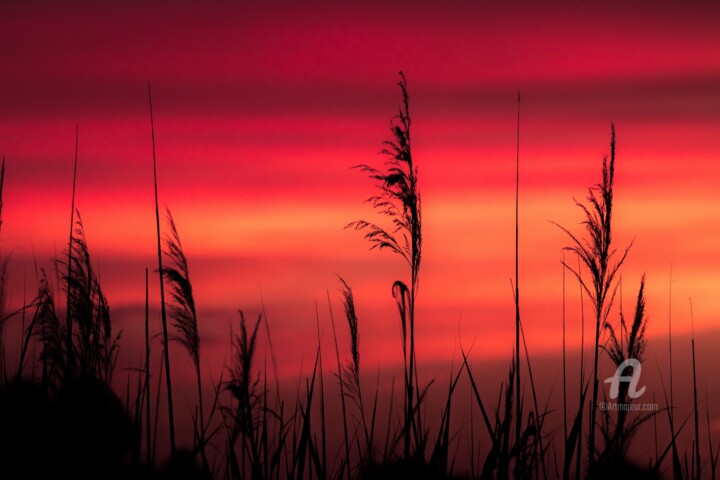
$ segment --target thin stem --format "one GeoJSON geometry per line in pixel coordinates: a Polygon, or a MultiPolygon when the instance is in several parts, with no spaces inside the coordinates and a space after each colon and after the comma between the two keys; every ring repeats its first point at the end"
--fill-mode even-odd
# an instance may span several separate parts
{"type": "MultiPolygon", "coordinates": [[[[72,277],[72,262],[73,240],[74,215],[75,211],[75,199],[78,157],[79,137],[79,125],[76,123],[76,143],[74,163],[71,206],[70,225],[70,229],[68,247],[68,255],[67,274],[68,282],[72,277]]],[[[65,372],[66,378],[71,375],[74,363],[72,333],[72,327],[71,296],[68,288],[66,311],[66,368],[65,372]]]]}
{"type": "Polygon", "coordinates": [[[150,348],[149,325],[149,271],[147,267],[145,270],[145,355],[145,369],[146,411],[146,458],[148,466],[152,468],[151,439],[151,407],[150,374],[150,348]]]}
{"type": "Polygon", "coordinates": [[[169,349],[167,323],[163,274],[162,254],[158,197],[156,157],[154,125],[150,84],[148,81],[148,92],[150,112],[153,159],[154,191],[156,222],[158,263],[161,303],[161,313],[165,368],[166,374],[166,383],[168,395],[168,411],[170,435],[170,440],[171,456],[175,457],[175,429],[173,407],[172,387],[170,369],[169,349]]]}
{"type": "Polygon", "coordinates": [[[319,320],[319,312],[317,302],[315,302],[317,335],[318,341],[319,357],[320,379],[320,393],[321,397],[320,401],[321,415],[321,425],[322,465],[323,475],[327,475],[327,459],[326,452],[327,448],[326,443],[326,423],[325,406],[324,381],[322,351],[322,347],[319,320]]]}
{"type": "Polygon", "coordinates": [[[697,479],[700,479],[701,465],[699,437],[699,415],[697,391],[696,370],[695,338],[694,333],[694,319],[692,303],[692,299],[690,299],[691,324],[692,328],[692,337],[691,341],[692,357],[693,381],[694,418],[694,425],[695,429],[694,433],[695,437],[695,459],[696,469],[695,473],[697,479]]]}
{"type": "Polygon", "coordinates": [[[340,388],[341,402],[343,418],[343,427],[345,451],[346,456],[344,461],[347,470],[348,480],[352,478],[351,474],[350,459],[350,452],[348,431],[347,424],[347,417],[344,388],[342,378],[342,368],[340,360],[338,343],[337,339],[331,302],[329,292],[326,291],[332,327],[336,353],[338,372],[338,376],[340,388]]]}
{"type": "Polygon", "coordinates": [[[521,375],[520,354],[520,308],[519,285],[519,163],[520,129],[520,94],[518,90],[517,101],[517,128],[516,151],[516,175],[515,208],[515,319],[516,327],[515,350],[515,364],[516,368],[515,372],[516,382],[516,413],[515,436],[516,442],[520,442],[521,422],[521,398],[520,379],[521,375]]]}
{"type": "Polygon", "coordinates": [[[562,257],[562,328],[563,332],[562,339],[562,359],[563,381],[563,416],[564,438],[566,443],[568,436],[567,425],[567,387],[566,364],[566,299],[565,294],[566,292],[565,285],[566,287],[564,260],[564,252],[562,257]]]}

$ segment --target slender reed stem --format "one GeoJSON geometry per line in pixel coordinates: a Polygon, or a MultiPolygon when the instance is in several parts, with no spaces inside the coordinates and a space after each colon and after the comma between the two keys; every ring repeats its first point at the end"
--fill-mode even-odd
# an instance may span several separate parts
{"type": "Polygon", "coordinates": [[[701,477],[701,463],[699,439],[699,415],[697,389],[696,372],[695,336],[694,333],[694,317],[693,312],[692,299],[690,299],[690,305],[692,334],[691,344],[692,358],[693,380],[694,419],[695,451],[695,477],[699,480],[701,477]]]}
{"type": "Polygon", "coordinates": [[[319,314],[317,302],[315,302],[317,336],[318,340],[320,379],[320,398],[321,420],[321,433],[322,457],[321,455],[323,475],[327,475],[327,459],[326,452],[327,448],[326,439],[326,425],[325,404],[324,385],[323,370],[322,347],[319,320],[319,314]]]}
{"type": "Polygon", "coordinates": [[[151,402],[150,379],[150,348],[149,325],[149,271],[147,267],[145,270],[145,383],[146,415],[146,458],[148,466],[152,468],[151,439],[151,402]]]}
{"type": "Polygon", "coordinates": [[[159,209],[157,179],[155,140],[153,112],[150,84],[148,81],[148,93],[150,112],[152,143],[153,161],[154,191],[156,222],[158,263],[161,303],[161,314],[165,369],[166,373],[166,377],[168,412],[170,436],[170,444],[171,456],[174,457],[176,449],[175,444],[175,427],[173,409],[172,384],[171,380],[170,367],[168,334],[167,323],[167,317],[163,276],[162,250],[161,241],[159,209]]]}
{"type": "Polygon", "coordinates": [[[347,423],[347,415],[345,397],[345,393],[342,378],[342,366],[340,361],[339,350],[334,321],[334,317],[330,298],[329,291],[326,291],[332,327],[335,346],[338,372],[338,376],[340,388],[341,401],[343,420],[343,428],[345,452],[346,456],[344,461],[347,471],[348,480],[352,478],[351,474],[350,459],[350,450],[347,423]]]}
{"type": "MultiPolygon", "coordinates": [[[[77,175],[78,152],[79,142],[79,125],[76,123],[76,143],[74,163],[71,208],[69,236],[68,248],[67,277],[68,279],[72,278],[72,267],[73,237],[75,206],[76,181],[77,175]]],[[[71,297],[68,291],[66,309],[66,361],[65,376],[67,380],[73,373],[74,358],[73,353],[72,327],[71,297]]]]}
{"type": "MultiPolygon", "coordinates": [[[[562,270],[562,328],[563,332],[562,337],[562,360],[563,382],[563,417],[564,437],[567,441],[568,436],[567,425],[567,391],[566,368],[566,314],[565,291],[565,269],[563,265],[562,270]]],[[[563,255],[563,264],[564,262],[564,253],[563,255]]]]}
{"type": "Polygon", "coordinates": [[[517,128],[516,151],[516,175],[515,208],[515,312],[516,333],[515,338],[515,356],[516,404],[516,409],[515,436],[516,442],[520,442],[521,422],[521,394],[520,379],[521,375],[520,354],[520,309],[519,286],[519,165],[520,119],[520,94],[518,90],[517,99],[517,128]]]}

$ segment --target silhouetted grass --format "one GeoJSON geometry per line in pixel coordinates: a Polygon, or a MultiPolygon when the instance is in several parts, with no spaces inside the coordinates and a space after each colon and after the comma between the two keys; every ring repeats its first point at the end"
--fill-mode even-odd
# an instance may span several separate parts
{"type": "Polygon", "coordinates": [[[65,381],[77,378],[95,378],[110,384],[116,361],[121,333],[113,335],[108,302],[90,260],[90,255],[80,214],[76,211],[76,222],[70,246],[69,258],[71,266],[66,269],[71,275],[65,279],[70,314],[68,323],[73,329],[70,335],[74,342],[66,346],[65,381]]]}
{"type": "MultiPolygon", "coordinates": [[[[647,326],[645,288],[645,276],[643,276],[640,285],[633,320],[629,327],[621,310],[619,327],[617,331],[610,323],[605,323],[605,328],[609,333],[608,347],[601,346],[617,369],[628,359],[635,359],[642,363],[646,346],[646,330],[647,326]]],[[[598,461],[610,464],[620,463],[626,461],[630,442],[639,429],[641,425],[655,416],[656,412],[650,412],[629,418],[629,412],[625,410],[618,410],[616,418],[613,423],[610,411],[603,411],[604,421],[601,427],[605,443],[604,450],[599,457],[598,461]]],[[[629,396],[629,384],[623,381],[619,386],[617,404],[630,404],[633,398],[629,396]]]]}
{"type": "Polygon", "coordinates": [[[709,403],[708,399],[707,390],[706,391],[705,399],[706,409],[706,417],[708,436],[708,449],[710,464],[710,471],[712,480],[716,480],[716,473],[718,462],[718,458],[720,455],[720,445],[717,449],[713,449],[713,445],[711,431],[711,425],[709,409],[709,403]]]}
{"type": "Polygon", "coordinates": [[[340,398],[342,410],[343,424],[344,446],[345,454],[340,471],[340,476],[344,468],[347,472],[347,476],[348,480],[352,477],[350,461],[350,447],[347,417],[347,411],[345,387],[345,383],[342,378],[343,367],[340,358],[337,336],[332,308],[332,306],[328,291],[328,303],[336,355],[338,373],[337,375],[340,391],[340,398]]]}
{"type": "MultiPolygon", "coordinates": [[[[170,370],[169,347],[169,336],[167,326],[167,318],[163,277],[161,273],[159,282],[160,286],[161,316],[164,361],[166,377],[167,397],[169,425],[170,444],[171,456],[175,455],[176,448],[175,441],[175,427],[173,407],[172,384],[170,370]]],[[[160,220],[158,197],[157,172],[157,167],[155,145],[155,134],[150,84],[148,81],[148,96],[150,115],[152,145],[154,190],[156,229],[157,250],[158,262],[158,272],[163,272],[160,220]]]]}
{"type": "Polygon", "coordinates": [[[353,402],[359,412],[361,425],[365,440],[365,454],[361,456],[361,462],[371,462],[373,450],[374,418],[374,412],[372,422],[369,428],[366,419],[360,379],[360,362],[358,318],[355,311],[355,305],[352,290],[342,277],[340,277],[341,289],[345,314],[349,329],[350,335],[350,343],[351,359],[339,373],[340,379],[344,386],[344,392],[353,402]]]}
{"type": "Polygon", "coordinates": [[[150,362],[150,353],[149,312],[149,272],[147,267],[145,271],[145,347],[144,392],[146,403],[146,461],[148,468],[153,468],[151,428],[151,398],[150,379],[151,375],[150,362]]]}
{"type": "Polygon", "coordinates": [[[174,220],[169,208],[166,212],[169,233],[165,241],[166,247],[165,254],[169,261],[169,265],[162,270],[162,276],[169,285],[172,302],[169,313],[177,333],[170,336],[171,340],[178,341],[188,353],[194,365],[197,383],[199,418],[198,432],[200,441],[198,446],[206,473],[210,470],[206,454],[206,439],[205,435],[206,427],[203,403],[202,379],[200,361],[200,339],[198,331],[198,323],[192,284],[190,280],[188,265],[174,220]]]}
{"type": "Polygon", "coordinates": [[[233,340],[234,351],[230,371],[230,379],[226,387],[232,396],[234,405],[223,409],[230,418],[228,454],[231,474],[234,479],[244,478],[240,463],[235,452],[235,443],[240,439],[242,456],[249,455],[251,478],[254,480],[263,478],[262,454],[260,447],[259,410],[263,395],[259,388],[259,380],[254,366],[257,332],[262,319],[260,316],[252,329],[248,330],[243,312],[240,310],[240,332],[233,340]]]}
{"type": "Polygon", "coordinates": [[[617,260],[613,262],[617,252],[612,245],[612,230],[613,190],[615,167],[615,126],[611,123],[610,157],[604,156],[602,166],[602,181],[589,189],[587,198],[588,206],[576,201],[576,205],[582,210],[585,216],[584,224],[588,238],[581,240],[567,229],[557,224],[570,238],[573,243],[565,249],[577,253],[590,275],[590,284],[585,281],[578,270],[566,263],[567,268],[574,273],[585,292],[591,298],[596,320],[593,371],[593,394],[591,398],[591,415],[589,445],[589,461],[591,470],[595,461],[595,436],[598,389],[598,358],[601,326],[607,321],[617,290],[616,276],[627,255],[632,244],[625,249],[617,260]]]}
{"type": "Polygon", "coordinates": [[[690,299],[690,310],[692,331],[691,342],[692,370],[693,388],[694,422],[694,434],[695,438],[693,450],[694,450],[693,477],[699,479],[701,478],[701,462],[699,436],[699,413],[697,387],[696,363],[695,346],[694,315],[692,305],[692,299],[690,299]]]}
{"type": "Polygon", "coordinates": [[[414,435],[416,453],[421,449],[420,440],[422,432],[419,404],[420,394],[417,382],[415,347],[415,305],[422,254],[422,224],[421,205],[418,184],[418,171],[413,162],[411,147],[411,119],[409,111],[409,99],[406,77],[401,71],[399,85],[403,99],[396,116],[391,120],[390,127],[392,139],[385,141],[381,153],[386,159],[386,170],[381,170],[365,164],[355,166],[375,180],[380,193],[367,199],[374,209],[389,220],[392,227],[387,229],[372,222],[359,220],[349,224],[345,227],[365,231],[365,237],[371,244],[371,249],[387,249],[403,258],[410,268],[410,288],[398,279],[393,286],[393,294],[400,305],[397,293],[398,289],[402,294],[402,303],[408,302],[400,310],[403,333],[403,351],[406,364],[405,383],[406,396],[405,401],[404,454],[406,461],[411,458],[411,430],[414,435]],[[409,352],[405,343],[409,336],[409,352]]]}
{"type": "MultiPolygon", "coordinates": [[[[576,478],[660,478],[663,462],[672,451],[673,478],[699,478],[702,472],[715,478],[720,446],[714,449],[706,394],[709,464],[701,463],[694,331],[692,341],[694,408],[681,423],[676,421],[672,395],[672,350],[670,400],[664,390],[671,436],[664,448],[658,446],[659,436],[655,428],[655,454],[646,470],[631,464],[628,452],[634,436],[653,414],[605,413],[597,423],[598,357],[602,349],[616,367],[629,358],[643,359],[646,341],[645,278],[641,282],[632,322],[626,322],[621,306],[618,328],[607,322],[619,284],[614,280],[630,249],[619,254],[613,249],[611,232],[615,150],[614,126],[611,130],[611,155],[603,160],[602,181],[590,189],[586,204],[577,203],[584,213],[585,238],[561,227],[573,241],[567,249],[578,254],[578,267],[570,267],[563,256],[562,420],[546,428],[547,419],[556,413],[547,406],[541,410],[519,303],[519,120],[515,215],[515,280],[512,284],[515,306],[516,336],[506,380],[500,384],[496,402],[483,398],[492,386],[471,370],[469,354],[462,350],[462,363],[457,371],[453,363],[437,415],[428,417],[428,389],[432,382],[421,388],[415,350],[415,310],[422,246],[421,211],[416,167],[411,156],[407,81],[401,72],[399,85],[403,97],[397,115],[390,121],[391,139],[383,143],[384,167],[357,166],[375,182],[380,193],[368,200],[389,226],[361,220],[346,226],[363,231],[372,249],[387,249],[403,258],[409,268],[410,281],[396,280],[391,289],[400,319],[403,360],[403,406],[395,411],[393,377],[383,449],[375,446],[378,397],[381,387],[379,370],[374,393],[362,388],[360,326],[355,296],[349,284],[340,278],[340,293],[349,332],[349,359],[341,360],[329,293],[328,298],[335,347],[344,439],[329,442],[326,402],[320,321],[316,305],[317,348],[311,374],[300,368],[294,406],[286,411],[262,296],[262,314],[249,326],[241,311],[238,334],[231,333],[231,357],[226,369],[229,379],[211,380],[215,392],[211,409],[204,408],[197,313],[188,264],[173,217],[168,210],[164,253],[161,248],[156,174],[155,193],[163,332],[153,434],[151,424],[149,275],[145,276],[145,353],[143,369],[128,365],[124,404],[110,388],[120,338],[112,330],[109,306],[91,259],[80,214],[72,207],[66,264],[56,262],[57,288],[66,290],[67,298],[57,294],[43,269],[37,269],[38,294],[31,303],[15,312],[33,312],[27,326],[23,315],[18,368],[13,380],[7,382],[4,363],[0,391],[0,470],[24,464],[30,477],[113,478],[162,478],[253,479],[455,478],[458,446],[469,440],[469,477],[487,479],[543,479],[553,476],[571,479],[572,461],[576,457],[576,478]],[[198,392],[192,451],[176,451],[167,340],[177,340],[189,354],[195,369],[198,392]],[[580,286],[581,326],[580,368],[577,411],[568,413],[568,376],[566,370],[565,268],[574,273],[580,286]],[[589,444],[589,466],[582,472],[582,442],[589,382],[585,379],[583,295],[591,297],[596,322],[589,444]],[[162,376],[167,383],[171,455],[165,471],[155,471],[162,376]],[[462,381],[468,382],[471,400],[469,425],[457,416],[456,394],[462,381]],[[258,362],[260,322],[264,321],[276,386],[269,385],[267,352],[264,366],[258,362]],[[694,441],[681,459],[675,440],[694,414],[694,441]],[[39,380],[24,367],[36,361],[30,347],[34,341],[41,346],[42,373],[39,380]],[[520,371],[521,347],[524,353],[531,396],[523,394],[520,371]],[[67,319],[56,311],[56,301],[67,300],[67,319]],[[475,432],[475,407],[480,411],[484,433],[475,432]],[[605,440],[601,449],[595,446],[597,424],[605,440]],[[145,434],[147,466],[141,463],[141,446],[145,434]],[[561,435],[564,450],[561,460],[556,436],[561,435]],[[601,325],[608,336],[607,344],[600,343],[601,325]],[[172,335],[166,328],[167,313],[172,320],[172,335]],[[164,287],[171,293],[166,312],[164,287]],[[195,459],[200,452],[202,469],[195,459]],[[213,419],[219,410],[222,420],[213,419]]],[[[10,318],[3,302],[0,306],[0,352],[5,351],[4,323],[10,318]]],[[[628,385],[621,382],[618,403],[629,403],[628,385]]],[[[0,175],[0,229],[2,224],[4,161],[0,175]]],[[[0,272],[0,302],[6,297],[6,274],[0,272]]],[[[373,343],[371,332],[363,334],[363,350],[373,343]]],[[[153,159],[156,172],[152,103],[149,97],[153,132],[153,159]]],[[[74,180],[77,173],[77,131],[74,180]]]]}
{"type": "MultiPolygon", "coordinates": [[[[73,274],[72,270],[73,264],[72,258],[75,223],[74,215],[76,211],[75,206],[75,199],[79,141],[79,125],[76,124],[75,155],[73,171],[73,178],[70,219],[67,264],[67,279],[73,278],[73,274]]],[[[68,377],[73,374],[72,366],[74,362],[72,345],[73,341],[72,335],[73,329],[73,313],[70,293],[68,291],[66,307],[66,325],[65,329],[66,335],[66,346],[65,344],[67,358],[65,376],[68,377]]]]}
{"type": "MultiPolygon", "coordinates": [[[[7,294],[8,273],[9,257],[4,256],[2,248],[0,248],[0,385],[4,384],[7,380],[6,356],[5,345],[5,339],[6,323],[8,319],[7,311],[8,292],[7,294]]],[[[3,154],[2,159],[2,164],[0,168],[0,234],[2,230],[3,189],[5,174],[5,157],[3,154]]]]}

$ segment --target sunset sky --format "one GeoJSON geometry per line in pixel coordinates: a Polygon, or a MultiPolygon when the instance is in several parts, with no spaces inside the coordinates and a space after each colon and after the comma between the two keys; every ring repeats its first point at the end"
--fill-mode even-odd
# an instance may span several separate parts
{"type": "MultiPolygon", "coordinates": [[[[330,293],[341,338],[346,338],[336,274],[353,286],[360,324],[362,359],[369,369],[401,363],[400,330],[390,285],[410,275],[398,256],[370,250],[360,234],[342,228],[355,219],[381,220],[363,200],[375,193],[371,181],[351,166],[361,163],[381,166],[379,152],[399,103],[398,70],[408,75],[414,159],[419,169],[425,240],[417,307],[418,361],[448,365],[462,340],[478,358],[509,360],[513,348],[514,308],[510,280],[514,273],[514,190],[518,90],[520,94],[520,282],[522,316],[531,352],[556,354],[562,342],[562,250],[569,240],[551,221],[582,235],[581,212],[574,205],[599,178],[603,155],[609,153],[610,122],[617,130],[615,236],[618,249],[635,241],[622,272],[624,308],[630,311],[642,274],[646,272],[650,337],[660,339],[667,334],[671,267],[673,330],[688,334],[692,296],[695,330],[709,335],[720,327],[720,253],[718,249],[720,190],[720,3],[629,2],[456,2],[439,7],[429,2],[340,2],[332,5],[316,2],[217,2],[200,7],[193,2],[124,2],[122,6],[6,1],[0,7],[0,150],[6,157],[1,236],[3,254],[11,254],[11,304],[35,289],[33,254],[48,270],[67,242],[76,123],[80,125],[76,205],[81,213],[91,254],[109,301],[115,327],[124,330],[122,368],[143,361],[144,268],[156,268],[151,142],[147,82],[152,85],[160,202],[173,211],[187,257],[199,312],[204,361],[217,378],[229,347],[228,331],[239,309],[256,319],[263,299],[283,375],[294,376],[311,362],[316,346],[315,301],[319,307],[324,349],[332,353],[326,290],[330,293]]],[[[578,285],[567,275],[568,343],[575,349],[580,341],[578,285]]],[[[159,332],[157,274],[150,275],[153,330],[159,332]]],[[[179,348],[173,352],[178,363],[186,360],[179,348]]],[[[712,351],[700,338],[698,350],[712,351]]]]}

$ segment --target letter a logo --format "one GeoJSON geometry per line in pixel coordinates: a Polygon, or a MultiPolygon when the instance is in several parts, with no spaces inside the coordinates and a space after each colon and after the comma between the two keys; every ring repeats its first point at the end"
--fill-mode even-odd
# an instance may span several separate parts
{"type": "Polygon", "coordinates": [[[640,397],[645,392],[646,388],[644,385],[638,392],[637,387],[641,371],[641,364],[637,359],[629,358],[617,367],[615,374],[604,381],[604,383],[611,383],[610,394],[610,399],[617,399],[619,395],[620,382],[629,383],[628,392],[628,396],[633,399],[640,397]],[[622,374],[627,367],[633,367],[632,375],[628,376],[622,374]]]}

